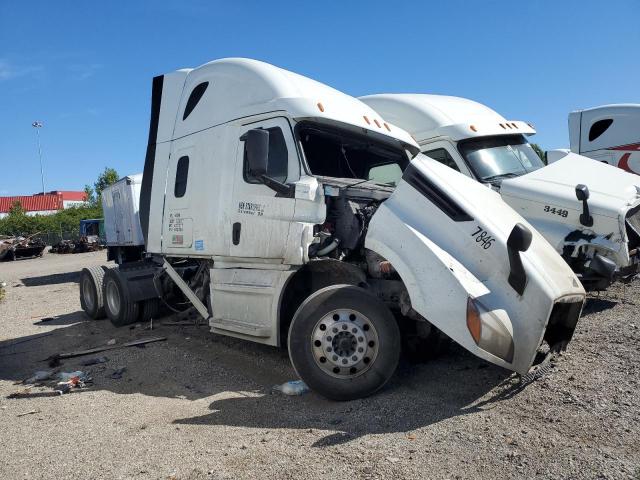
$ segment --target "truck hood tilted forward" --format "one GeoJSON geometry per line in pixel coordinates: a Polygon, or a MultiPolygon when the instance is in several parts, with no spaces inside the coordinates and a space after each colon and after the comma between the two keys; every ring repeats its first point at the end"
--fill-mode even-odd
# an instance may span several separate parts
{"type": "Polygon", "coordinates": [[[364,245],[391,262],[406,286],[413,309],[463,347],[482,358],[520,373],[525,373],[532,364],[538,346],[557,326],[549,327],[555,322],[569,322],[561,325],[565,342],[570,339],[584,300],[584,290],[573,272],[547,241],[525,220],[502,200],[498,194],[475,181],[423,155],[418,155],[407,169],[393,194],[378,209],[371,220],[364,245]],[[518,224],[531,232],[531,243],[522,253],[516,253],[508,246],[509,238],[518,224]],[[469,324],[469,308],[475,308],[483,322],[481,339],[473,337],[469,324]],[[520,274],[524,274],[524,288],[519,290],[511,280],[520,261],[520,274]],[[570,316],[557,314],[566,306],[573,312],[570,316]]]}
{"type": "Polygon", "coordinates": [[[590,194],[588,202],[593,213],[612,217],[616,217],[620,211],[636,204],[640,201],[640,177],[630,174],[612,166],[569,152],[565,157],[545,167],[515,178],[504,180],[501,185],[500,191],[502,195],[525,198],[545,204],[578,210],[582,210],[582,203],[576,199],[575,186],[582,183],[588,187],[590,194]]]}

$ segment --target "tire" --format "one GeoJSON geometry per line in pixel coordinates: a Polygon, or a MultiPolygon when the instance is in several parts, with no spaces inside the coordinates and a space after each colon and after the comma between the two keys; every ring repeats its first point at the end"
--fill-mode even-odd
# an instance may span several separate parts
{"type": "Polygon", "coordinates": [[[144,322],[148,322],[153,318],[157,318],[160,311],[160,299],[156,298],[152,298],[139,302],[140,306],[139,308],[140,312],[139,317],[139,321],[144,322]]]}
{"type": "Polygon", "coordinates": [[[85,313],[91,318],[95,320],[105,318],[103,290],[104,270],[102,267],[91,267],[82,269],[80,277],[80,300],[81,306],[85,313]]]}
{"type": "Polygon", "coordinates": [[[121,276],[117,268],[114,268],[105,270],[103,285],[104,311],[114,326],[118,327],[127,325],[133,323],[138,320],[139,310],[139,302],[131,301],[126,282],[121,276]]]}
{"type": "Polygon", "coordinates": [[[396,320],[388,308],[379,300],[361,288],[349,285],[334,285],[317,291],[305,300],[294,315],[289,332],[288,343],[290,359],[298,375],[310,388],[326,398],[340,401],[351,400],[368,396],[380,389],[392,376],[398,364],[400,352],[401,338],[396,320]]]}

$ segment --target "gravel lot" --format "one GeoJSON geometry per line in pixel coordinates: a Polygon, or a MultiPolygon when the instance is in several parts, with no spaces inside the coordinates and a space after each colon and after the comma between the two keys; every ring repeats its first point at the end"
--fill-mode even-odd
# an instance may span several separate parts
{"type": "Polygon", "coordinates": [[[455,347],[437,361],[415,366],[404,361],[390,384],[372,398],[346,403],[329,402],[311,393],[296,398],[270,392],[273,385],[295,378],[285,351],[210,334],[205,326],[168,326],[156,321],[152,332],[143,326],[116,329],[107,321],[88,321],[81,311],[78,296],[79,270],[84,266],[105,264],[105,252],[73,255],[46,255],[42,258],[0,264],[0,278],[8,283],[0,308],[0,478],[164,478],[187,479],[234,478],[464,478],[640,478],[640,326],[637,283],[590,300],[570,347],[547,376],[521,388],[515,375],[488,364],[455,347]],[[60,396],[52,394],[51,382],[29,388],[16,383],[49,366],[43,360],[55,353],[98,346],[114,338],[118,344],[150,335],[165,335],[168,341],[106,352],[109,362],[82,368],[83,357],[63,361],[59,371],[88,370],[94,380],[92,387],[60,396]],[[114,370],[125,367],[122,378],[111,378],[114,370]]]}

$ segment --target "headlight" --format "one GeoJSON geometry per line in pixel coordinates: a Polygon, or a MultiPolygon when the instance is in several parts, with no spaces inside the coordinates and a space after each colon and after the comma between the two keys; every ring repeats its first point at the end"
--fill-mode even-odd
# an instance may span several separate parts
{"type": "Polygon", "coordinates": [[[469,297],[467,303],[467,327],[475,343],[482,349],[504,360],[509,363],[513,363],[514,349],[514,345],[512,335],[502,320],[496,315],[482,306],[476,299],[469,297]]]}

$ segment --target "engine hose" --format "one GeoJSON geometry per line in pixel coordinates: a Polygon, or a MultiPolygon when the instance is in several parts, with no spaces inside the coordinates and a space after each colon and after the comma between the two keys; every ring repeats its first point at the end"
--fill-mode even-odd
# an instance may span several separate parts
{"type": "Polygon", "coordinates": [[[321,249],[316,252],[316,256],[323,256],[331,252],[337,248],[340,242],[339,238],[335,238],[329,245],[321,249]]]}

